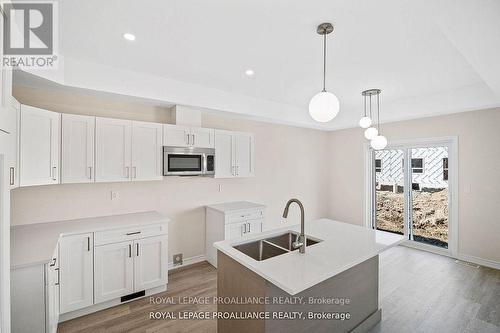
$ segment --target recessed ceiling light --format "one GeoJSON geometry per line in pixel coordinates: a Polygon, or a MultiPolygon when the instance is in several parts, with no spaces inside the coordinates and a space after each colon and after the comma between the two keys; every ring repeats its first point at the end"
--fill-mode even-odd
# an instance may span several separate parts
{"type": "Polygon", "coordinates": [[[254,75],[255,74],[253,70],[251,69],[247,69],[245,72],[246,75],[250,77],[254,75]]]}
{"type": "Polygon", "coordinates": [[[136,39],[135,35],[134,35],[130,33],[124,33],[123,36],[123,38],[130,41],[134,41],[136,39]]]}

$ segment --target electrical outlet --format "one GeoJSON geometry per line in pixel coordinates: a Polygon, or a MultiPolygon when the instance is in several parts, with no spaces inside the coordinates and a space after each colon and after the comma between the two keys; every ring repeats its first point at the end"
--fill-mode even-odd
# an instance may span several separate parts
{"type": "Polygon", "coordinates": [[[182,265],[183,263],[183,255],[184,254],[181,253],[173,255],[173,265],[175,266],[182,265]]]}
{"type": "Polygon", "coordinates": [[[112,201],[117,200],[120,198],[120,193],[117,191],[111,191],[111,199],[112,201]]]}

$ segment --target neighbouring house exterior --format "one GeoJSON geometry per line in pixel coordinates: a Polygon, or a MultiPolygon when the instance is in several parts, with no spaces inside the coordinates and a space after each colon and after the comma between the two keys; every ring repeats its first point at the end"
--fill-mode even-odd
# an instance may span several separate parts
{"type": "MultiPolygon", "coordinates": [[[[412,177],[412,188],[419,190],[423,188],[430,188],[435,189],[448,187],[448,152],[446,147],[431,147],[427,148],[417,148],[411,149],[412,177]]],[[[375,167],[377,188],[393,186],[395,191],[404,185],[404,155],[403,150],[392,149],[388,150],[375,151],[375,167]]]]}

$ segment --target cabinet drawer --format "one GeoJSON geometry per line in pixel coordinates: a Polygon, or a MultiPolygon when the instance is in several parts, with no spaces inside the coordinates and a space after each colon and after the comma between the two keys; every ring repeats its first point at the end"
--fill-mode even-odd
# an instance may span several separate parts
{"type": "Polygon", "coordinates": [[[233,213],[230,213],[226,215],[226,224],[241,222],[248,220],[259,219],[263,217],[264,213],[262,209],[256,209],[258,210],[252,209],[254,210],[249,210],[241,211],[233,213]]]}
{"type": "Polygon", "coordinates": [[[125,228],[94,232],[94,242],[95,246],[100,245],[127,241],[163,234],[167,234],[168,230],[168,224],[158,224],[156,225],[150,225],[146,226],[125,228]]]}

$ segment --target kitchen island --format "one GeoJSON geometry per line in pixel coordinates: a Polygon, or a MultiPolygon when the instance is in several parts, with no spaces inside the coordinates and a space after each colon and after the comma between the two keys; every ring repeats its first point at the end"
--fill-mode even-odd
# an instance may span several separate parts
{"type": "Polygon", "coordinates": [[[214,244],[218,251],[218,313],[218,332],[308,332],[366,332],[381,319],[381,311],[378,306],[378,255],[383,251],[402,242],[403,236],[375,230],[327,219],[320,219],[306,224],[305,233],[308,238],[306,252],[302,254],[291,245],[296,233],[300,230],[300,226],[290,226],[238,239],[219,242],[214,244]]]}

